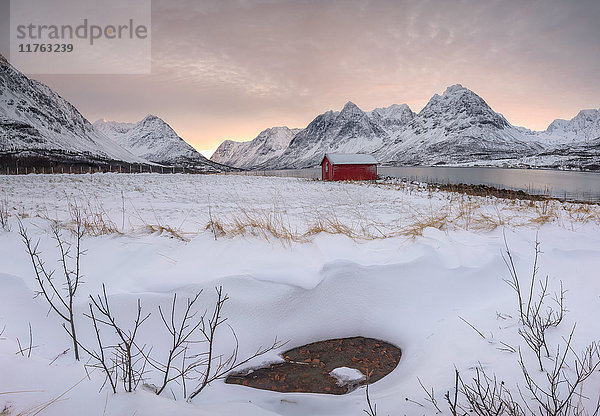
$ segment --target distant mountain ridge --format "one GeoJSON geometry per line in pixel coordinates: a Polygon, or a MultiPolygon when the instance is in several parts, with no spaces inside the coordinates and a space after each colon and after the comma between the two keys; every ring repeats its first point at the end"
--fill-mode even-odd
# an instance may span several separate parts
{"type": "Polygon", "coordinates": [[[250,141],[246,142],[239,142],[227,140],[222,143],[212,155],[211,160],[215,162],[221,163],[239,168],[246,169],[266,163],[271,159],[275,158],[281,155],[285,150],[294,136],[302,130],[300,129],[291,129],[287,127],[274,127],[262,131],[257,137],[250,141]]]}
{"type": "MultiPolygon", "coordinates": [[[[383,165],[462,165],[472,163],[498,165],[504,163],[512,166],[527,163],[535,163],[539,166],[595,168],[600,162],[600,153],[594,145],[600,137],[600,110],[583,110],[571,120],[556,120],[543,132],[536,132],[510,124],[501,114],[494,112],[480,96],[459,84],[447,88],[442,95],[435,94],[417,115],[406,104],[396,105],[365,112],[349,101],[340,112],[328,111],[317,116],[309,125],[294,136],[285,150],[261,155],[262,162],[255,160],[252,146],[241,143],[215,156],[223,163],[230,163],[248,169],[282,169],[311,167],[317,165],[325,152],[356,153],[372,153],[383,165]],[[573,155],[569,150],[569,146],[573,146],[573,155]]],[[[227,147],[226,141],[222,146],[227,147]]]]}
{"type": "Polygon", "coordinates": [[[124,123],[100,119],[93,123],[94,127],[119,145],[142,159],[161,165],[172,166],[183,166],[207,170],[228,170],[228,168],[206,158],[184,140],[162,119],[153,115],[148,115],[137,123],[124,123]]]}
{"type": "Polygon", "coordinates": [[[577,144],[582,145],[600,138],[600,109],[589,109],[585,110],[581,110],[575,117],[570,120],[556,119],[550,124],[546,131],[540,133],[540,139],[555,144],[577,144]]]}
{"type": "Polygon", "coordinates": [[[25,164],[33,165],[64,164],[96,165],[129,164],[152,166],[161,165],[192,168],[197,171],[216,172],[232,170],[228,167],[208,160],[176,134],[170,126],[158,117],[149,115],[138,123],[123,123],[98,121],[93,125],[79,113],[76,108],[46,85],[30,79],[13,67],[4,57],[0,55],[0,163],[18,166],[25,164]]]}
{"type": "Polygon", "coordinates": [[[448,87],[442,95],[435,94],[417,115],[405,104],[397,104],[364,112],[352,102],[347,102],[340,111],[328,111],[315,117],[304,129],[291,129],[287,127],[275,127],[264,130],[250,142],[224,141],[209,161],[187,143],[162,119],[149,115],[137,123],[125,123],[98,121],[93,125],[71,104],[47,86],[22,74],[0,55],[0,163],[14,165],[26,159],[39,161],[84,164],[124,164],[183,166],[206,172],[228,171],[230,166],[243,169],[287,169],[316,166],[326,152],[373,154],[382,165],[500,165],[515,166],[524,164],[541,167],[600,170],[600,109],[583,110],[570,120],[555,119],[545,131],[537,132],[511,125],[502,115],[493,111],[481,97],[459,84],[448,87]]]}
{"type": "Polygon", "coordinates": [[[80,161],[107,161],[114,160],[132,163],[147,163],[116,144],[99,132],[81,115],[77,109],[47,86],[39,82],[28,78],[13,67],[3,56],[0,60],[0,154],[28,153],[42,157],[57,157],[80,161]]]}

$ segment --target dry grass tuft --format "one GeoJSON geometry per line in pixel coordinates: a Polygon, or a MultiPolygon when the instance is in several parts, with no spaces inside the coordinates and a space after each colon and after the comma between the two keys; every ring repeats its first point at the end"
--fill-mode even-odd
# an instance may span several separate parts
{"type": "MultiPolygon", "coordinates": [[[[600,204],[562,202],[547,196],[533,196],[521,191],[501,190],[483,186],[437,186],[397,180],[383,182],[347,183],[334,197],[333,202],[299,205],[293,197],[290,208],[282,204],[291,203],[284,193],[291,190],[271,189],[274,205],[266,208],[263,201],[247,202],[234,192],[224,205],[225,211],[214,214],[215,206],[208,201],[208,213],[196,211],[197,205],[190,209],[181,224],[173,226],[172,210],[155,210],[150,206],[138,211],[131,201],[127,213],[125,196],[122,191],[119,208],[109,204],[110,210],[104,209],[102,197],[90,197],[83,193],[71,201],[67,196],[68,212],[62,219],[69,229],[79,218],[87,234],[94,236],[132,232],[155,233],[187,242],[192,236],[209,231],[215,239],[247,236],[289,244],[293,242],[307,242],[322,233],[345,236],[354,240],[369,240],[408,236],[414,238],[422,235],[426,227],[445,231],[462,230],[489,232],[501,227],[539,227],[549,223],[573,229],[589,223],[600,225],[600,204]],[[355,186],[374,188],[374,192],[356,193],[355,186]],[[183,227],[189,216],[197,228],[190,230],[183,227]],[[163,220],[159,215],[165,212],[170,218],[163,220]],[[238,206],[236,210],[231,209],[231,201],[238,206]],[[117,218],[118,228],[112,218],[117,218]]],[[[7,202],[0,200],[0,230],[9,212],[22,218],[33,215],[50,218],[44,210],[27,212],[16,203],[12,211],[7,211],[7,202]]],[[[198,199],[200,207],[205,202],[198,199]]]]}
{"type": "Polygon", "coordinates": [[[158,224],[146,224],[145,227],[148,233],[152,234],[157,233],[161,235],[166,235],[170,237],[170,238],[174,238],[185,242],[189,242],[190,240],[183,236],[183,232],[179,230],[172,228],[171,226],[158,224]]]}
{"type": "Polygon", "coordinates": [[[205,228],[206,231],[210,231],[214,236],[216,240],[219,237],[224,237],[226,234],[223,225],[217,220],[213,220],[211,219],[208,223],[205,228]]]}
{"type": "MultiPolygon", "coordinates": [[[[56,397],[46,401],[27,410],[18,413],[13,416],[37,416],[43,413],[47,409],[52,406],[62,401],[68,400],[68,397],[65,397],[69,392],[73,390],[77,387],[84,381],[89,378],[89,374],[91,374],[96,370],[92,370],[92,371],[81,379],[75,384],[65,391],[56,397]]],[[[11,407],[6,404],[1,412],[0,411],[0,416],[12,416],[11,407]]],[[[4,395],[20,393],[41,393],[42,391],[35,390],[37,391],[29,391],[7,392],[0,392],[0,395],[4,395]]]]}
{"type": "Polygon", "coordinates": [[[85,204],[80,209],[76,202],[70,203],[69,207],[71,218],[71,223],[75,224],[78,217],[81,218],[81,222],[86,233],[90,235],[96,236],[119,233],[119,231],[116,225],[110,218],[103,206],[98,200],[92,201],[88,199],[85,204]]]}
{"type": "Polygon", "coordinates": [[[412,223],[404,227],[400,232],[401,235],[413,238],[423,235],[423,231],[427,228],[435,228],[441,230],[447,229],[450,222],[449,219],[450,215],[446,212],[436,212],[432,209],[427,213],[414,218],[412,223]]]}
{"type": "Polygon", "coordinates": [[[281,211],[272,211],[262,214],[254,214],[245,209],[241,209],[241,215],[234,217],[229,226],[221,227],[225,230],[225,234],[233,236],[240,235],[249,235],[262,238],[269,240],[272,238],[278,239],[285,243],[290,243],[293,241],[299,241],[299,237],[297,232],[291,225],[287,219],[281,211]]]}

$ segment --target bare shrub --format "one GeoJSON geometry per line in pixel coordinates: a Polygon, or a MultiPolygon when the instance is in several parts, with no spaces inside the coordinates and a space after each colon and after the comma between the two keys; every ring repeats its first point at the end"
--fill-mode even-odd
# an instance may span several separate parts
{"type": "Polygon", "coordinates": [[[424,386],[424,385],[418,377],[417,378],[417,379],[421,387],[425,393],[426,394],[426,398],[425,399],[429,402],[435,407],[436,411],[437,414],[442,413],[442,411],[439,407],[437,400],[435,396],[435,393],[433,388],[430,390],[424,386]]]}
{"type": "Polygon", "coordinates": [[[58,250],[59,261],[64,280],[63,284],[57,285],[54,278],[55,270],[47,270],[39,248],[39,240],[34,244],[22,222],[19,219],[19,231],[34,269],[35,277],[40,290],[35,295],[44,297],[51,309],[64,321],[63,327],[72,339],[75,359],[79,361],[79,352],[76,331],[74,308],[74,300],[78,289],[83,280],[80,268],[80,259],[85,252],[80,245],[85,232],[81,219],[80,211],[76,211],[74,219],[75,224],[74,235],[74,241],[70,242],[64,239],[61,227],[58,222],[53,222],[51,227],[52,237],[56,242],[58,250]]]}
{"type": "Polygon", "coordinates": [[[16,338],[19,349],[16,354],[20,354],[24,357],[25,357],[25,353],[27,353],[27,357],[30,359],[32,350],[38,347],[33,345],[33,333],[31,323],[29,323],[29,330],[28,345],[23,347],[19,339],[20,338],[16,338]]]}
{"type": "Polygon", "coordinates": [[[600,392],[588,391],[586,396],[585,383],[600,368],[600,346],[594,341],[578,354],[572,347],[572,341],[575,330],[575,325],[568,336],[556,346],[555,353],[551,354],[546,337],[546,330],[560,325],[566,312],[564,305],[565,292],[561,285],[560,293],[555,299],[557,310],[543,303],[548,296],[548,279],[537,279],[540,245],[536,237],[534,262],[530,280],[523,287],[509,248],[505,241],[506,252],[504,258],[511,277],[507,281],[516,293],[521,327],[518,331],[528,346],[536,354],[538,371],[532,372],[520,349],[518,363],[525,385],[513,387],[497,379],[496,375],[488,375],[480,364],[475,370],[475,376],[468,382],[463,380],[458,370],[455,370],[455,384],[453,394],[449,391],[444,395],[450,412],[454,416],[476,415],[487,416],[524,416],[528,415],[545,416],[597,416],[600,412],[600,392]],[[597,397],[590,397],[588,393],[593,393],[597,397]]]}
{"type": "Polygon", "coordinates": [[[459,415],[474,414],[484,416],[497,416],[501,415],[514,416],[526,416],[522,408],[513,398],[511,393],[503,381],[499,381],[495,376],[488,376],[480,364],[476,369],[476,374],[470,383],[465,383],[457,369],[455,375],[455,380],[454,395],[452,399],[449,391],[445,396],[447,402],[453,415],[459,415]],[[464,403],[458,401],[459,393],[461,398],[465,400],[464,403]]]}
{"type": "Polygon", "coordinates": [[[9,232],[10,230],[9,219],[9,206],[7,198],[6,197],[2,199],[0,199],[0,229],[5,230],[3,231],[9,232]]]}
{"type": "Polygon", "coordinates": [[[541,251],[537,235],[534,250],[534,260],[531,275],[526,288],[522,288],[522,283],[516,268],[513,257],[505,238],[505,253],[503,257],[511,278],[506,280],[510,287],[516,292],[519,310],[519,319],[522,325],[518,332],[536,354],[540,370],[543,371],[542,355],[551,357],[546,338],[547,330],[557,326],[562,322],[566,309],[564,302],[565,290],[560,282],[560,293],[553,297],[558,309],[546,304],[546,300],[548,296],[548,277],[542,280],[538,278],[538,262],[541,251]]]}
{"type": "Polygon", "coordinates": [[[370,371],[367,375],[367,380],[365,392],[367,407],[367,409],[363,409],[363,412],[367,414],[367,416],[377,416],[377,405],[371,402],[370,393],[369,395],[370,376],[372,375],[372,371],[370,371]]]}
{"type": "MultiPolygon", "coordinates": [[[[201,291],[182,304],[175,293],[169,309],[158,308],[161,320],[169,334],[168,340],[169,348],[165,361],[153,357],[152,351],[157,342],[151,345],[141,344],[137,336],[141,325],[150,317],[150,313],[142,313],[142,305],[138,298],[135,320],[128,330],[122,327],[111,308],[104,284],[102,294],[95,297],[90,297],[89,314],[85,314],[93,324],[97,342],[97,349],[79,345],[87,353],[94,362],[88,366],[102,370],[105,376],[105,384],[109,383],[113,392],[117,392],[117,380],[121,381],[125,392],[132,392],[149,377],[149,372],[153,369],[160,373],[160,382],[156,385],[144,384],[158,395],[162,394],[171,383],[177,383],[181,388],[183,397],[191,400],[211,383],[226,376],[229,372],[246,364],[251,360],[284,345],[275,339],[268,347],[259,347],[255,353],[244,359],[239,358],[239,343],[234,330],[226,324],[227,319],[223,315],[223,306],[229,298],[223,291],[223,287],[217,287],[215,304],[210,314],[205,310],[201,314],[198,302],[201,291]],[[229,354],[218,353],[214,348],[222,326],[228,326],[235,341],[235,345],[229,354]],[[109,327],[116,336],[117,341],[114,345],[105,341],[99,326],[109,327]],[[187,385],[191,383],[197,383],[189,396],[187,385]],[[197,349],[202,344],[205,348],[197,349]]],[[[158,338],[158,343],[164,339],[158,338]]]]}
{"type": "Polygon", "coordinates": [[[225,324],[228,318],[223,317],[222,309],[224,304],[230,298],[223,291],[222,285],[216,288],[217,299],[211,315],[207,318],[203,315],[199,329],[207,346],[206,351],[196,354],[190,356],[191,362],[188,368],[195,371],[197,375],[198,384],[194,391],[189,395],[189,401],[195,397],[213,381],[224,378],[228,373],[246,364],[255,358],[279,348],[284,345],[275,338],[272,344],[266,347],[260,347],[251,355],[243,359],[239,359],[238,355],[239,349],[239,342],[235,332],[231,327],[229,327],[235,340],[235,346],[231,352],[227,355],[218,354],[215,350],[215,345],[217,330],[225,324]]]}
{"type": "Polygon", "coordinates": [[[544,376],[541,382],[531,375],[521,353],[519,361],[524,378],[526,387],[535,404],[529,405],[530,400],[525,400],[526,406],[532,414],[552,415],[597,415],[600,410],[600,392],[594,409],[587,410],[583,404],[583,400],[589,400],[583,393],[584,382],[596,371],[600,364],[600,351],[597,343],[592,343],[580,354],[575,353],[571,347],[575,326],[569,336],[562,345],[559,345],[553,359],[553,365],[548,369],[543,368],[544,376]],[[572,366],[566,361],[570,356],[573,361],[572,366]]]}
{"type": "Polygon", "coordinates": [[[171,344],[166,362],[164,364],[148,357],[150,365],[162,373],[162,383],[155,390],[157,395],[161,394],[170,382],[181,379],[184,399],[187,395],[186,381],[190,378],[190,373],[194,368],[193,364],[186,364],[186,355],[191,344],[197,342],[194,336],[203,323],[204,319],[204,315],[198,318],[198,312],[194,307],[202,291],[200,291],[193,298],[188,298],[182,315],[180,319],[176,318],[177,300],[177,294],[174,294],[169,315],[165,315],[163,310],[159,305],[159,313],[162,321],[171,336],[171,344]]]}
{"type": "Polygon", "coordinates": [[[116,317],[111,310],[105,287],[103,284],[103,293],[94,297],[90,296],[93,307],[90,307],[90,313],[89,317],[93,322],[99,342],[100,353],[95,356],[98,361],[98,355],[105,360],[99,363],[105,373],[107,378],[111,383],[114,392],[116,388],[113,383],[118,378],[122,381],[125,392],[133,392],[144,378],[146,362],[144,351],[144,347],[136,345],[136,337],[140,327],[148,318],[151,313],[143,314],[140,298],[137,300],[136,315],[133,323],[129,329],[125,329],[121,324],[117,323],[116,317]],[[111,347],[113,356],[111,366],[106,363],[106,358],[103,354],[103,348],[98,327],[98,322],[112,329],[118,338],[117,344],[111,347]],[[98,314],[97,318],[93,311],[94,307],[98,314]]]}

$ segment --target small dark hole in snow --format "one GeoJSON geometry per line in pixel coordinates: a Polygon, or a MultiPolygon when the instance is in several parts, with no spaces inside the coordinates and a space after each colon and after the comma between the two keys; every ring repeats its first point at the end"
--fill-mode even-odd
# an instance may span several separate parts
{"type": "Polygon", "coordinates": [[[345,394],[366,383],[366,377],[360,377],[371,373],[369,383],[374,383],[393,371],[399,362],[402,355],[400,348],[384,341],[362,337],[352,337],[320,341],[298,347],[287,351],[282,354],[284,362],[273,364],[267,367],[233,373],[226,378],[225,382],[229,384],[238,384],[255,388],[280,392],[296,392],[338,394],[345,394]]]}

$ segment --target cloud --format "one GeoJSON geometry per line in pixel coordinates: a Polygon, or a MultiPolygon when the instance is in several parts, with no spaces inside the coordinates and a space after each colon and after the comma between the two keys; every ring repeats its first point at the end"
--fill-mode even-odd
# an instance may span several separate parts
{"type": "Polygon", "coordinates": [[[302,128],[316,115],[329,109],[338,109],[350,99],[366,110],[404,101],[418,111],[435,92],[440,93],[449,85],[460,83],[474,90],[513,123],[540,130],[556,117],[570,118],[581,108],[600,106],[600,83],[597,73],[600,63],[600,1],[450,1],[446,0],[410,1],[319,0],[261,1],[239,0],[183,1],[153,0],[153,75],[145,77],[45,77],[44,81],[55,87],[93,119],[103,116],[131,121],[148,113],[159,114],[198,148],[214,148],[224,138],[250,139],[265,127],[284,124],[302,128]]]}

